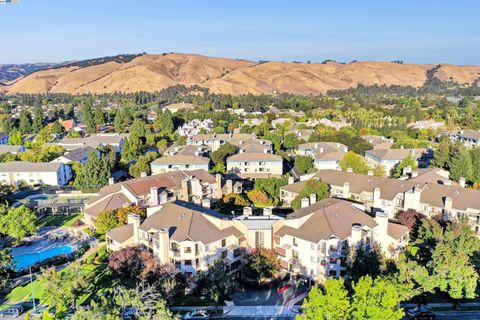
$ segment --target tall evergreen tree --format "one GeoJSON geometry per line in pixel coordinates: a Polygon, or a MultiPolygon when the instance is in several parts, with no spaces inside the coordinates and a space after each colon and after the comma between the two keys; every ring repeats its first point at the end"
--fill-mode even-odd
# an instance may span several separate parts
{"type": "Polygon", "coordinates": [[[41,108],[40,107],[36,107],[34,110],[33,114],[32,131],[33,133],[37,133],[42,129],[44,125],[43,116],[43,112],[41,108]]]}
{"type": "Polygon", "coordinates": [[[25,110],[24,110],[20,113],[19,120],[19,131],[23,133],[23,134],[27,134],[32,132],[32,127],[30,114],[25,110]]]}
{"type": "Polygon", "coordinates": [[[472,181],[473,173],[473,169],[471,156],[469,151],[462,143],[458,142],[450,148],[450,156],[448,165],[450,173],[450,178],[455,181],[458,181],[460,177],[464,177],[468,181],[472,181]]]}

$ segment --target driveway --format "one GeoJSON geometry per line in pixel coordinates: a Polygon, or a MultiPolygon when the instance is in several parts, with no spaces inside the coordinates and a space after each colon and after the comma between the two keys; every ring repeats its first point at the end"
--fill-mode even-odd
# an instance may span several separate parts
{"type": "Polygon", "coordinates": [[[237,292],[233,295],[232,300],[236,306],[282,306],[286,305],[288,301],[295,297],[305,293],[308,290],[303,286],[297,284],[293,284],[290,288],[283,292],[277,294],[277,286],[275,286],[264,288],[251,288],[245,287],[245,289],[237,292]]]}

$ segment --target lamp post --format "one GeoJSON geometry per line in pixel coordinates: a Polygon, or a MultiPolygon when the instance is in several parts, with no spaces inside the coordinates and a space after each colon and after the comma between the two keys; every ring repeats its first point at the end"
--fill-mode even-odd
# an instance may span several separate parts
{"type": "Polygon", "coordinates": [[[31,268],[31,266],[29,266],[30,276],[30,282],[32,289],[32,294],[33,308],[34,312],[36,310],[36,306],[34,293],[33,278],[31,268]]]}

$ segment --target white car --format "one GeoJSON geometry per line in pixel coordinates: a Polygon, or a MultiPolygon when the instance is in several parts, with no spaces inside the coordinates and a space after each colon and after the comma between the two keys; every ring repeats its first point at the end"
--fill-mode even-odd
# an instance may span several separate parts
{"type": "Polygon", "coordinates": [[[206,320],[210,318],[208,311],[204,310],[195,310],[197,311],[193,311],[184,315],[183,319],[202,320],[206,320]]]}

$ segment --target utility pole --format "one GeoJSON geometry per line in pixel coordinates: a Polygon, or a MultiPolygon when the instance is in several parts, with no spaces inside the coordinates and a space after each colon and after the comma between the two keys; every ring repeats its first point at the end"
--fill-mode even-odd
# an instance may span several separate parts
{"type": "Polygon", "coordinates": [[[31,268],[31,266],[29,266],[30,276],[30,282],[32,289],[32,294],[33,308],[34,312],[36,310],[36,306],[34,293],[33,278],[31,268]]]}

